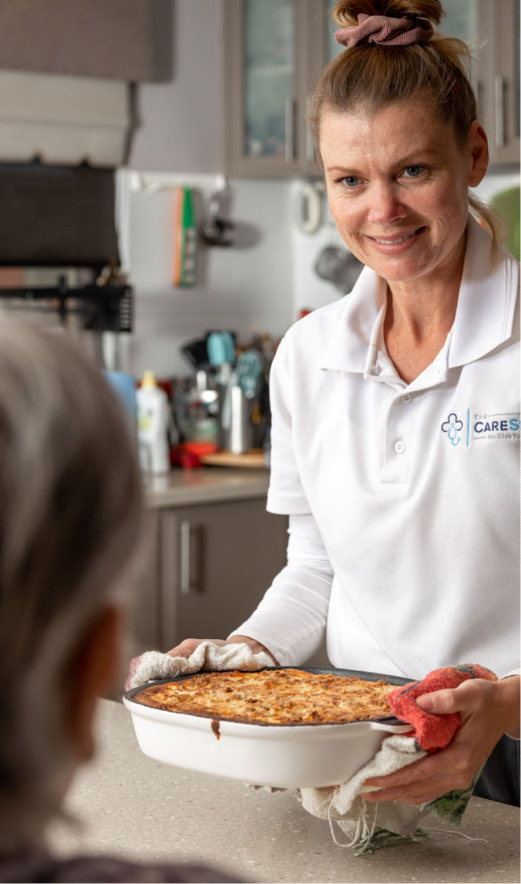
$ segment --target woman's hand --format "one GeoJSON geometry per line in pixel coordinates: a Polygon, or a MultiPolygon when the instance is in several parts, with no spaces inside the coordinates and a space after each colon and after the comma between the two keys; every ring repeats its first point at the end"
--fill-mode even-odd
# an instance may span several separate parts
{"type": "Polygon", "coordinates": [[[466,680],[454,689],[441,690],[420,696],[416,699],[419,707],[432,714],[460,713],[461,725],[450,744],[445,748],[385,777],[372,777],[366,781],[366,785],[381,787],[379,791],[364,793],[364,799],[373,802],[388,801],[392,800],[414,805],[430,802],[451,790],[468,788],[482,764],[488,757],[503,734],[519,736],[519,716],[520,676],[514,676],[495,682],[479,679],[466,680]]]}
{"type": "MultiPolygon", "coordinates": [[[[219,646],[236,643],[246,643],[250,648],[253,654],[264,652],[271,658],[276,666],[279,665],[269,650],[260,643],[250,637],[239,635],[232,635],[229,639],[225,640],[217,639],[210,639],[215,644],[219,646]]],[[[185,640],[166,653],[174,657],[178,656],[188,658],[202,642],[209,639],[196,639],[193,638],[185,640]]]]}

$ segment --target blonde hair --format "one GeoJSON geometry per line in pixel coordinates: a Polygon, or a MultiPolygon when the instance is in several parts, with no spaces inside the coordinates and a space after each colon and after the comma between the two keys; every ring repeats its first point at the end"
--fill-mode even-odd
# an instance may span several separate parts
{"type": "MultiPolygon", "coordinates": [[[[359,44],[341,53],[332,60],[323,72],[314,93],[309,119],[320,161],[320,121],[325,110],[340,113],[353,113],[364,109],[374,114],[385,107],[415,98],[431,101],[433,108],[443,122],[452,127],[458,144],[463,147],[466,143],[471,124],[477,117],[477,101],[471,82],[471,52],[461,39],[445,36],[436,31],[427,43],[402,46],[386,46],[359,44]]],[[[378,15],[400,18],[426,19],[436,28],[444,15],[440,0],[340,0],[333,9],[333,19],[340,28],[357,25],[359,14],[378,15]]],[[[493,213],[473,194],[469,194],[469,202],[473,211],[485,221],[494,234],[496,226],[493,213]]]]}
{"type": "Polygon", "coordinates": [[[51,813],[58,811],[63,783],[76,763],[65,735],[64,685],[68,666],[84,632],[100,612],[139,545],[143,514],[142,488],[135,450],[120,403],[97,367],[76,349],[65,333],[44,331],[0,315],[0,656],[2,671],[0,750],[0,827],[12,847],[13,827],[22,840],[41,830],[51,813]]]}

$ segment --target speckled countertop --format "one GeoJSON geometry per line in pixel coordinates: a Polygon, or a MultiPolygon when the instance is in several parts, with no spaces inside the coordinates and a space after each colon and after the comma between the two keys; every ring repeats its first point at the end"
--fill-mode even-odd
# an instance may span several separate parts
{"type": "Polygon", "coordinates": [[[145,477],[145,491],[148,508],[157,509],[179,506],[254,498],[266,498],[269,480],[269,471],[265,469],[251,469],[227,467],[205,467],[191,470],[175,468],[167,475],[145,477]]]}
{"type": "Polygon", "coordinates": [[[103,699],[98,710],[98,758],[79,774],[71,791],[68,807],[84,825],[83,835],[55,828],[52,842],[61,854],[81,850],[127,855],[139,860],[196,861],[218,866],[245,881],[268,882],[404,882],[488,882],[519,882],[519,809],[472,798],[460,832],[434,820],[422,823],[431,830],[428,838],[382,849],[367,857],[354,857],[351,849],[343,849],[332,842],[328,823],[304,812],[294,791],[272,793],[251,790],[242,783],[162,765],[142,755],[137,745],[130,716],[122,704],[103,699]]]}

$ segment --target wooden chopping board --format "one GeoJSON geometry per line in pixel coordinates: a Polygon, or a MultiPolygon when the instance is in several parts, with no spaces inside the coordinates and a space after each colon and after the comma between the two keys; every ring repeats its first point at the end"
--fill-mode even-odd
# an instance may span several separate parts
{"type": "Polygon", "coordinates": [[[229,451],[221,451],[200,457],[201,462],[206,465],[238,467],[255,468],[266,468],[265,459],[262,449],[251,449],[246,452],[239,454],[235,454],[229,451]]]}

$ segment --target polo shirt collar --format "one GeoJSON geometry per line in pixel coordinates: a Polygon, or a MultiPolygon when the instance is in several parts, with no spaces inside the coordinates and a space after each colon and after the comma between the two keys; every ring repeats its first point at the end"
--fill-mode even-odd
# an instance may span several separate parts
{"type": "MultiPolygon", "coordinates": [[[[480,358],[506,341],[512,333],[519,279],[519,267],[514,257],[500,247],[501,251],[495,266],[492,254],[490,237],[473,217],[469,215],[465,261],[455,320],[453,325],[448,358],[448,368],[460,366],[480,358]]],[[[385,312],[385,282],[370,267],[364,267],[351,293],[343,298],[333,334],[325,344],[319,362],[320,368],[351,372],[365,373],[372,358],[385,312]]]]}
{"type": "Polygon", "coordinates": [[[467,247],[461,285],[448,360],[448,368],[461,366],[480,358],[499,346],[511,337],[512,333],[519,283],[519,266],[515,258],[501,247],[496,262],[494,262],[490,236],[483,230],[474,218],[470,216],[467,231],[467,247]]]}
{"type": "Polygon", "coordinates": [[[369,350],[374,346],[385,308],[385,283],[373,270],[366,266],[361,272],[351,292],[343,298],[332,335],[325,341],[319,364],[319,368],[351,372],[365,373],[369,350]]]}

